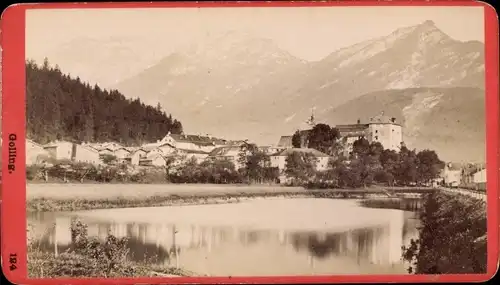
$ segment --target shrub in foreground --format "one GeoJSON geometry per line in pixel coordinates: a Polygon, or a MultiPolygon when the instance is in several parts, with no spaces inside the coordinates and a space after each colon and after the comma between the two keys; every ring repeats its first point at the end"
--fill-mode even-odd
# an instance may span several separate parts
{"type": "MultiPolygon", "coordinates": [[[[36,249],[32,246],[28,245],[28,271],[31,278],[64,277],[85,277],[90,278],[105,277],[127,277],[152,276],[159,272],[153,272],[156,266],[152,262],[148,261],[141,264],[129,261],[127,257],[129,250],[127,246],[127,238],[118,238],[110,234],[103,242],[96,238],[88,236],[87,225],[77,220],[72,222],[71,229],[72,246],[67,250],[57,256],[50,253],[46,253],[36,249]]],[[[160,268],[161,273],[179,274],[179,270],[165,269],[160,268]]]]}
{"type": "Polygon", "coordinates": [[[403,259],[411,263],[411,267],[407,270],[411,273],[424,274],[434,274],[485,273],[487,262],[486,237],[486,207],[483,201],[462,195],[456,196],[439,192],[427,195],[420,213],[421,226],[419,230],[419,238],[411,241],[410,247],[403,247],[403,259]]]}

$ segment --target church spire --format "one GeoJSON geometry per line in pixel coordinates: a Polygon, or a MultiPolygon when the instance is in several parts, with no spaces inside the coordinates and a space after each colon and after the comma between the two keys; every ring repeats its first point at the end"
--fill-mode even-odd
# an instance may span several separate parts
{"type": "Polygon", "coordinates": [[[306,122],[309,126],[313,127],[317,124],[316,123],[314,115],[314,107],[311,112],[311,115],[308,121],[306,122]]]}

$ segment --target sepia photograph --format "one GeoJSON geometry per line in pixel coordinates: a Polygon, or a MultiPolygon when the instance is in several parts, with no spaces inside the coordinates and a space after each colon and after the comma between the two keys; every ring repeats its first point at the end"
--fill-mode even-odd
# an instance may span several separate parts
{"type": "Polygon", "coordinates": [[[448,274],[486,274],[487,260],[486,181],[485,7],[307,6],[303,7],[223,7],[27,9],[25,35],[27,272],[30,278],[213,277],[229,277],[448,274]]]}

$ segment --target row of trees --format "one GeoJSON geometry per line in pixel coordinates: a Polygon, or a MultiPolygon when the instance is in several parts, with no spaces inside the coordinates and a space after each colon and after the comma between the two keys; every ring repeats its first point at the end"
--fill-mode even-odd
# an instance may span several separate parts
{"type": "Polygon", "coordinates": [[[176,134],[182,133],[182,124],[165,113],[160,106],[154,107],[146,105],[139,100],[126,99],[122,94],[115,90],[103,90],[97,85],[93,86],[81,81],[78,77],[74,78],[64,74],[57,67],[51,67],[46,59],[41,67],[33,61],[26,61],[26,78],[27,136],[40,143],[45,143],[57,139],[93,142],[115,141],[131,145],[154,141],[162,137],[169,132],[176,134]]]}

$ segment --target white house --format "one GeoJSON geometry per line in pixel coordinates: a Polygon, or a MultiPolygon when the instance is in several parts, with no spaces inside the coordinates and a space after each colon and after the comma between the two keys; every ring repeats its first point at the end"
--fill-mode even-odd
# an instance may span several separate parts
{"type": "Polygon", "coordinates": [[[487,175],[486,169],[483,169],[478,171],[473,174],[473,182],[476,183],[486,183],[487,179],[486,173],[487,175]]]}
{"type": "Polygon", "coordinates": [[[113,154],[117,159],[119,161],[123,161],[127,158],[130,153],[131,152],[127,149],[123,147],[119,147],[119,148],[114,149],[113,154]]]}
{"type": "Polygon", "coordinates": [[[327,169],[330,156],[315,149],[309,148],[288,148],[278,152],[270,156],[271,164],[272,167],[277,167],[280,171],[284,171],[286,167],[286,160],[288,156],[296,152],[303,153],[308,153],[314,156],[317,160],[316,165],[316,170],[322,171],[327,169]]]}
{"type": "Polygon", "coordinates": [[[159,149],[164,154],[171,154],[175,152],[176,151],[176,147],[173,145],[169,143],[162,143],[156,148],[159,149]]]}
{"type": "Polygon", "coordinates": [[[138,149],[130,153],[129,154],[125,159],[126,162],[132,165],[139,165],[140,160],[141,158],[145,158],[147,154],[147,151],[143,149],[138,149]]]}
{"type": "Polygon", "coordinates": [[[242,147],[235,145],[231,146],[225,146],[216,148],[211,152],[209,153],[208,157],[216,159],[225,159],[231,161],[235,166],[236,170],[237,170],[243,167],[238,161],[239,155],[242,147]]]}
{"type": "Polygon", "coordinates": [[[204,161],[209,155],[209,153],[204,151],[195,150],[187,149],[176,149],[176,152],[174,152],[178,155],[183,156],[188,160],[193,158],[196,159],[197,163],[200,163],[204,161]]]}
{"type": "Polygon", "coordinates": [[[31,140],[27,139],[26,142],[26,165],[31,165],[41,163],[44,159],[50,157],[49,153],[45,150],[43,146],[31,140]]]}
{"type": "Polygon", "coordinates": [[[453,187],[457,187],[460,183],[462,179],[462,169],[461,165],[452,163],[448,163],[443,170],[442,174],[443,180],[446,186],[453,187]]]}
{"type": "Polygon", "coordinates": [[[139,164],[139,165],[144,166],[151,166],[162,167],[166,166],[166,160],[162,155],[158,154],[155,154],[151,155],[146,156],[148,157],[142,158],[140,159],[139,164]]]}
{"type": "Polygon", "coordinates": [[[92,148],[85,145],[81,145],[70,142],[64,141],[56,141],[44,146],[44,148],[49,154],[53,158],[57,160],[70,160],[78,162],[85,162],[95,164],[100,164],[99,152],[92,148]]]}
{"type": "Polygon", "coordinates": [[[73,143],[65,141],[55,141],[44,146],[44,149],[48,152],[51,157],[57,160],[64,160],[62,159],[70,160],[72,159],[73,149],[73,143]]]}
{"type": "Polygon", "coordinates": [[[121,148],[124,148],[124,146],[116,142],[109,142],[101,144],[101,148],[107,148],[113,151],[121,148]]]}
{"type": "Polygon", "coordinates": [[[97,152],[94,148],[82,145],[75,144],[74,147],[75,145],[73,160],[77,162],[81,162],[90,163],[96,165],[101,164],[100,156],[98,150],[97,152]]]}
{"type": "Polygon", "coordinates": [[[190,150],[195,151],[202,151],[208,153],[217,147],[227,145],[231,142],[225,140],[213,137],[197,135],[173,134],[168,133],[159,143],[167,143],[173,146],[178,149],[190,150]]]}

